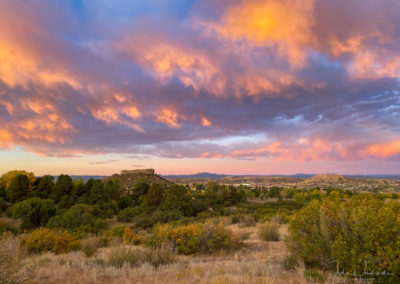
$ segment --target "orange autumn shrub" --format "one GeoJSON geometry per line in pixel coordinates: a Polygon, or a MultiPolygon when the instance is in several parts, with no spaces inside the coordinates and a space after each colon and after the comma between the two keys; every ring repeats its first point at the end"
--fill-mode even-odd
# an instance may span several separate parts
{"type": "Polygon", "coordinates": [[[79,244],[71,234],[65,231],[56,231],[45,228],[36,229],[29,234],[21,236],[21,249],[25,250],[29,253],[35,253],[52,252],[58,254],[66,253],[73,250],[78,248],[79,244]]]}

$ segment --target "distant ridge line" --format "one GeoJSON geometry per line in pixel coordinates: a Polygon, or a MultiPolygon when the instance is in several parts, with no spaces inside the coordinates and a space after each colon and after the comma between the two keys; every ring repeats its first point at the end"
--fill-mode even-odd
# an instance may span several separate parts
{"type": "MultiPolygon", "coordinates": [[[[281,177],[302,178],[309,178],[317,174],[306,174],[300,173],[292,175],[254,175],[250,174],[246,175],[224,174],[209,173],[205,172],[199,172],[201,173],[182,175],[163,175],[157,174],[161,177],[171,179],[186,178],[213,179],[217,179],[227,177],[281,177]]],[[[400,180],[400,174],[371,174],[369,175],[343,175],[344,177],[352,179],[362,178],[385,179],[391,179],[400,180]]],[[[104,179],[111,176],[109,175],[68,175],[74,180],[81,179],[87,181],[90,179],[104,179]]],[[[59,177],[56,175],[52,175],[56,178],[59,177]]]]}

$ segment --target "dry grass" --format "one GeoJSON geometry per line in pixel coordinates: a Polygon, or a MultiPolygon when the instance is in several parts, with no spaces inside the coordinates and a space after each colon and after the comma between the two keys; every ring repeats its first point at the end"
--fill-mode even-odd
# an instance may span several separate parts
{"type": "Polygon", "coordinates": [[[268,222],[260,225],[258,233],[260,239],[266,241],[278,241],[280,240],[280,236],[279,231],[280,224],[274,221],[270,221],[272,222],[268,222]]]}
{"type": "Polygon", "coordinates": [[[0,283],[18,283],[22,282],[28,278],[28,271],[23,269],[22,257],[19,248],[19,239],[8,233],[4,234],[0,235],[0,283]]]}
{"type": "Polygon", "coordinates": [[[34,266],[33,272],[34,276],[30,281],[34,283],[58,283],[68,281],[68,283],[184,283],[301,283],[308,283],[303,277],[301,272],[290,272],[282,271],[279,263],[266,263],[265,261],[246,259],[242,259],[238,256],[230,257],[217,257],[209,258],[187,257],[180,257],[178,262],[157,268],[147,263],[137,266],[124,265],[120,268],[106,265],[102,260],[106,258],[110,251],[109,249],[104,249],[99,257],[96,261],[89,261],[78,253],[69,253],[65,255],[43,255],[36,259],[36,262],[41,264],[34,266]]]}
{"type": "Polygon", "coordinates": [[[91,237],[81,241],[81,251],[87,256],[85,257],[90,257],[96,254],[97,251],[100,246],[100,239],[97,237],[91,237]]]}
{"type": "MultiPolygon", "coordinates": [[[[293,271],[287,271],[282,268],[282,264],[288,253],[283,241],[275,242],[265,242],[259,239],[257,233],[259,224],[255,227],[249,227],[241,228],[238,224],[229,226],[235,233],[246,233],[249,237],[244,242],[244,247],[239,251],[210,256],[206,255],[188,256],[174,256],[174,261],[166,261],[159,265],[155,265],[160,257],[159,253],[165,256],[164,252],[152,252],[145,261],[139,260],[135,265],[123,264],[117,267],[109,265],[108,261],[116,250],[125,251],[144,251],[144,248],[135,246],[124,246],[104,248],[99,249],[96,256],[88,259],[80,252],[72,252],[61,255],[56,255],[49,253],[29,258],[28,266],[32,274],[29,283],[77,283],[81,284],[92,283],[183,283],[227,283],[231,284],[242,283],[301,283],[313,283],[304,278],[304,270],[302,266],[293,271]]],[[[344,283],[328,274],[325,283],[344,283]]],[[[287,235],[287,228],[284,224],[279,230],[282,236],[287,235]]]]}

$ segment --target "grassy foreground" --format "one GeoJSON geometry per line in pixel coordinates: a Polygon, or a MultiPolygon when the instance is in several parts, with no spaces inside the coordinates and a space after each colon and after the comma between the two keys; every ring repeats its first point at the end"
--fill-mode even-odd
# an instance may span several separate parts
{"type": "MultiPolygon", "coordinates": [[[[156,267],[148,263],[141,263],[132,266],[127,263],[118,267],[109,262],[111,256],[118,249],[127,251],[131,249],[144,250],[140,247],[117,244],[106,248],[100,248],[93,256],[87,257],[81,250],[57,255],[50,253],[29,256],[23,259],[23,267],[16,276],[17,282],[34,283],[142,283],[316,283],[309,276],[302,265],[291,271],[285,270],[283,264],[288,254],[284,240],[267,242],[260,239],[259,232],[260,223],[254,226],[246,227],[237,224],[227,226],[236,234],[247,235],[248,239],[244,241],[242,249],[232,252],[221,252],[216,255],[174,256],[174,260],[170,263],[156,267]]],[[[343,283],[341,279],[332,274],[324,275],[326,283],[343,283]]],[[[280,235],[284,237],[287,233],[287,225],[282,225],[279,230],[280,235]]]]}

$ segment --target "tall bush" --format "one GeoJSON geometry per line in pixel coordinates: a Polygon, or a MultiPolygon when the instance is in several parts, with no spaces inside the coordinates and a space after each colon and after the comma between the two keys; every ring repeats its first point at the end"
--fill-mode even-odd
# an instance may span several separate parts
{"type": "Polygon", "coordinates": [[[386,202],[374,194],[360,194],[354,196],[349,200],[341,200],[337,198],[326,198],[321,201],[313,200],[293,217],[290,224],[290,236],[288,240],[288,245],[293,255],[302,259],[307,266],[316,267],[326,269],[360,273],[374,271],[373,278],[389,277],[376,274],[384,271],[395,274],[393,279],[400,280],[400,203],[392,200],[386,202]]]}

